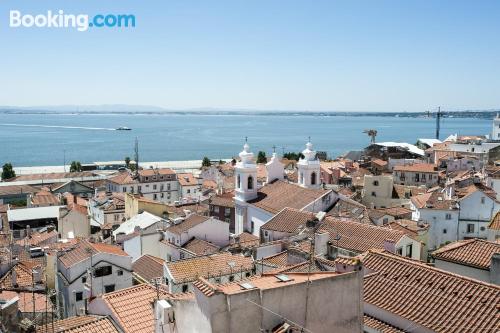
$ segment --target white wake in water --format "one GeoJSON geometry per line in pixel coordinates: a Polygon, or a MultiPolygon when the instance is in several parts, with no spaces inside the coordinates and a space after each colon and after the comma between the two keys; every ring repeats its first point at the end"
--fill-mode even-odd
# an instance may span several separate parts
{"type": "Polygon", "coordinates": [[[0,123],[0,126],[6,126],[27,127],[34,127],[51,128],[55,128],[74,129],[95,130],[104,130],[113,131],[117,129],[112,128],[108,128],[90,127],[70,126],[47,125],[29,124],[20,124],[4,123],[0,123]]]}

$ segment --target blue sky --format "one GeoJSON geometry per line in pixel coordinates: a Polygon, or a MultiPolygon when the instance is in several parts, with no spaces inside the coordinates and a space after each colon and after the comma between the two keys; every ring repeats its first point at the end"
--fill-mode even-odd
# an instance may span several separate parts
{"type": "Polygon", "coordinates": [[[183,109],[204,107],[279,110],[386,111],[424,111],[441,105],[445,109],[487,109],[500,107],[500,1],[360,1],[234,0],[222,1],[163,0],[159,1],[115,0],[2,0],[0,4],[0,105],[123,104],[154,105],[172,109],[183,109]],[[33,14],[62,9],[67,13],[85,13],[91,15],[99,13],[128,13],[136,15],[137,27],[129,30],[98,29],[82,32],[66,29],[8,28],[8,16],[11,9],[33,14]]]}

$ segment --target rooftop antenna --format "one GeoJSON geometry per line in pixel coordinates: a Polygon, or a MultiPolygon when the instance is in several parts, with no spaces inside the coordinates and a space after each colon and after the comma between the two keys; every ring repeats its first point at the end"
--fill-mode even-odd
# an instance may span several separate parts
{"type": "Polygon", "coordinates": [[[136,166],[135,169],[135,176],[138,177],[139,173],[139,148],[138,139],[136,136],[135,140],[134,153],[134,158],[136,166]]]}
{"type": "Polygon", "coordinates": [[[440,133],[440,123],[442,114],[439,106],[438,109],[436,116],[436,139],[440,140],[439,139],[440,133]]]}
{"type": "Polygon", "coordinates": [[[276,148],[278,148],[274,145],[272,147],[273,149],[273,153],[276,153],[276,148]]]}
{"type": "Polygon", "coordinates": [[[248,138],[249,137],[245,136],[245,143],[248,143],[248,138]]]}

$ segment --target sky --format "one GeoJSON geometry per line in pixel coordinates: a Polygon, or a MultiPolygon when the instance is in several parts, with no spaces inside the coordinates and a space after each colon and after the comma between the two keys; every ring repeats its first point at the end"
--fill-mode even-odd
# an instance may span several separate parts
{"type": "Polygon", "coordinates": [[[446,110],[499,108],[500,104],[500,1],[409,1],[205,0],[1,0],[0,5],[0,104],[13,106],[122,104],[149,105],[178,110],[197,108],[321,111],[426,111],[441,107],[446,110]],[[37,14],[61,10],[75,14],[132,14],[136,16],[136,27],[132,29],[91,29],[85,33],[73,29],[11,28],[8,23],[10,10],[18,10],[25,14],[37,14]]]}

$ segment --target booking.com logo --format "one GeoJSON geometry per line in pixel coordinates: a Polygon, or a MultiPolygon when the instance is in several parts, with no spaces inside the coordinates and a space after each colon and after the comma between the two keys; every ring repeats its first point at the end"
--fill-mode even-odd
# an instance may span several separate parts
{"type": "Polygon", "coordinates": [[[81,32],[86,31],[90,28],[126,28],[135,27],[136,21],[135,15],[127,14],[97,14],[93,16],[90,16],[86,14],[65,14],[63,10],[60,10],[54,13],[49,9],[46,14],[39,14],[35,15],[27,14],[23,14],[18,10],[10,10],[10,28],[17,28],[21,27],[30,28],[34,27],[39,28],[73,28],[81,32]]]}

